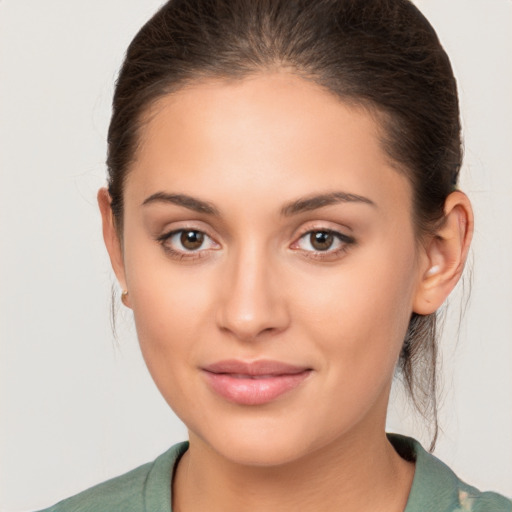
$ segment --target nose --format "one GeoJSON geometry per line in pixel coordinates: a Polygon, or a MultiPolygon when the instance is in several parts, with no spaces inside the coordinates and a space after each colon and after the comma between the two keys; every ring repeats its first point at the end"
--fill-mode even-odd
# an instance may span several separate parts
{"type": "Polygon", "coordinates": [[[217,316],[218,325],[221,330],[229,332],[239,340],[248,341],[253,341],[284,331],[289,324],[289,315],[283,292],[282,283],[278,276],[279,271],[264,251],[253,246],[246,248],[226,263],[226,270],[223,276],[222,288],[223,292],[218,303],[217,316]]]}

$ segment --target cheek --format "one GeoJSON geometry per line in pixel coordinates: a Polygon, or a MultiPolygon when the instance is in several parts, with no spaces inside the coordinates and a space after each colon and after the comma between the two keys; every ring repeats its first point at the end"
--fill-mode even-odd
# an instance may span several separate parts
{"type": "Polygon", "coordinates": [[[301,329],[309,333],[309,338],[322,345],[321,349],[328,354],[327,361],[334,368],[335,364],[342,364],[346,369],[346,375],[361,375],[361,380],[373,381],[377,374],[391,377],[400,351],[410,318],[415,287],[416,259],[413,244],[404,244],[400,247],[380,245],[361,252],[351,260],[347,258],[346,265],[341,265],[338,271],[329,273],[329,279],[320,279],[310,275],[301,287],[309,292],[302,295],[301,309],[295,316],[301,324],[301,329]]]}
{"type": "MultiPolygon", "coordinates": [[[[178,377],[197,360],[193,354],[198,350],[197,341],[205,337],[201,335],[211,318],[209,309],[210,297],[207,281],[208,275],[204,268],[180,266],[173,262],[153,243],[133,235],[125,240],[125,263],[127,280],[137,333],[143,357],[155,382],[162,392],[167,388],[176,387],[176,392],[180,392],[182,380],[178,377]]],[[[168,393],[163,393],[166,399],[168,393]]]]}
{"type": "Polygon", "coordinates": [[[164,265],[159,272],[159,267],[155,267],[137,276],[133,283],[134,295],[134,314],[137,331],[142,350],[155,358],[165,358],[171,352],[175,355],[185,356],[193,350],[195,345],[191,341],[200,339],[200,335],[211,316],[208,310],[209,298],[208,287],[205,281],[198,275],[193,276],[178,272],[170,272],[164,265]]]}
{"type": "Polygon", "coordinates": [[[143,282],[137,280],[134,284],[138,300],[133,306],[136,329],[142,355],[149,372],[161,394],[174,412],[188,425],[192,421],[190,407],[198,395],[195,382],[191,381],[190,376],[195,374],[202,344],[197,341],[204,339],[205,310],[203,297],[206,292],[196,283],[176,274],[174,277],[151,271],[147,273],[143,282]]]}

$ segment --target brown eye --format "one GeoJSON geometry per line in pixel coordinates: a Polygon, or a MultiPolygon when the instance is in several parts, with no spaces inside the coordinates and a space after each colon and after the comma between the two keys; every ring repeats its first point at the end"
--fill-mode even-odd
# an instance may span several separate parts
{"type": "Polygon", "coordinates": [[[221,247],[207,234],[199,230],[190,228],[184,228],[165,233],[156,239],[168,255],[175,259],[182,260],[188,259],[190,260],[203,258],[207,256],[211,250],[217,250],[221,247]]]}
{"type": "Polygon", "coordinates": [[[314,231],[310,233],[310,241],[311,245],[315,250],[320,251],[324,251],[330,249],[334,241],[334,236],[331,232],[325,231],[314,231]]]}
{"type": "Polygon", "coordinates": [[[191,250],[195,250],[199,249],[202,245],[204,241],[204,234],[198,231],[184,230],[181,234],[180,239],[181,245],[186,249],[191,250]]]}
{"type": "Polygon", "coordinates": [[[305,256],[319,260],[324,260],[342,257],[349,247],[354,245],[356,242],[354,238],[337,231],[329,229],[316,229],[305,232],[291,248],[300,249],[305,256]]]}

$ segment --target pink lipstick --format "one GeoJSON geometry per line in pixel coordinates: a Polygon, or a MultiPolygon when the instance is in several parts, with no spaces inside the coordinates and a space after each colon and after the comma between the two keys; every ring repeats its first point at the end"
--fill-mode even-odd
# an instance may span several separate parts
{"type": "Polygon", "coordinates": [[[202,368],[207,381],[212,390],[229,401],[242,405],[261,405],[269,402],[299,386],[312,372],[311,368],[296,366],[270,360],[260,360],[252,362],[247,362],[236,360],[226,360],[217,362],[202,368]]]}

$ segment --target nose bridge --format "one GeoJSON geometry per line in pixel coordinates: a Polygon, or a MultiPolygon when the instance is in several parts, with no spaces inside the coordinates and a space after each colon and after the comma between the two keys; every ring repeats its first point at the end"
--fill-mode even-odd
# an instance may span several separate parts
{"type": "Polygon", "coordinates": [[[285,327],[288,321],[285,304],[282,296],[279,292],[279,288],[276,264],[272,259],[265,247],[254,240],[250,240],[232,252],[226,263],[226,268],[222,285],[224,289],[224,299],[219,305],[219,326],[230,331],[240,339],[254,339],[264,332],[279,331],[285,327]]]}

